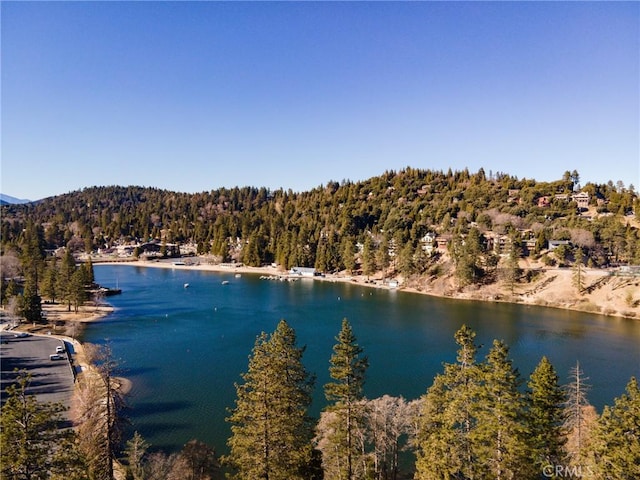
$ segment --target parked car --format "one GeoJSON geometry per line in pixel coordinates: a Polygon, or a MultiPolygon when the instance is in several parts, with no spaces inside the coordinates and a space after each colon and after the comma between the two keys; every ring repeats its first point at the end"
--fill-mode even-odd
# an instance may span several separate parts
{"type": "Polygon", "coordinates": [[[53,354],[49,356],[50,360],[54,361],[57,360],[63,360],[65,357],[63,355],[57,354],[53,354]]]}
{"type": "Polygon", "coordinates": [[[59,353],[64,353],[65,350],[63,346],[57,346],[56,349],[56,353],[61,354],[59,353]]]}

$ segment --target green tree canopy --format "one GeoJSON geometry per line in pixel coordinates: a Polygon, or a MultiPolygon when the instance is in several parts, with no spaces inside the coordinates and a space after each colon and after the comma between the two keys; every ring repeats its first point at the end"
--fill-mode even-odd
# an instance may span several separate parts
{"type": "Polygon", "coordinates": [[[307,371],[302,363],[304,347],[297,347],[295,331],[282,319],[273,334],[261,333],[257,338],[249,360],[248,371],[242,375],[243,382],[236,385],[237,396],[235,406],[227,420],[231,425],[232,434],[228,442],[230,453],[226,461],[236,472],[233,479],[262,479],[267,480],[304,479],[311,460],[311,440],[313,432],[307,410],[311,402],[311,394],[315,379],[307,371]]]}
{"type": "Polygon", "coordinates": [[[564,448],[565,438],[563,429],[564,417],[564,406],[566,399],[564,392],[559,383],[559,378],[554,367],[545,355],[541,360],[532,374],[527,385],[528,389],[526,394],[527,410],[527,422],[529,444],[532,451],[533,471],[539,474],[546,465],[560,465],[564,456],[564,448]]]}
{"type": "Polygon", "coordinates": [[[64,431],[60,429],[63,420],[62,415],[65,409],[61,404],[38,402],[35,396],[28,392],[32,377],[24,371],[19,373],[16,382],[7,388],[8,397],[2,408],[0,418],[0,470],[2,478],[19,480],[20,479],[48,479],[65,466],[56,462],[54,452],[72,436],[72,431],[64,431]]]}
{"type": "MultiPolygon", "coordinates": [[[[332,381],[324,385],[325,395],[328,401],[333,402],[326,408],[335,414],[334,433],[330,440],[333,444],[338,455],[332,458],[339,463],[340,467],[331,471],[337,471],[337,478],[355,479],[355,460],[360,452],[355,437],[355,431],[361,430],[365,412],[361,403],[366,371],[368,367],[368,358],[362,355],[363,349],[358,344],[350,324],[346,318],[342,322],[341,330],[336,338],[337,342],[333,348],[334,353],[331,357],[329,371],[332,381]]],[[[324,456],[323,463],[329,460],[324,456]]]]}

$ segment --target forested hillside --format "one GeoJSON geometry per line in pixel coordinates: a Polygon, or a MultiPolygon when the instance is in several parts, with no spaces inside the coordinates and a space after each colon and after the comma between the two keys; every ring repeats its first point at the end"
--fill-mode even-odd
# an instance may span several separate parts
{"type": "MultiPolygon", "coordinates": [[[[41,227],[46,249],[68,246],[77,252],[104,249],[117,245],[155,240],[169,244],[196,244],[198,253],[210,253],[225,261],[233,259],[252,266],[276,262],[285,269],[295,265],[315,267],[320,271],[385,269],[392,258],[396,258],[395,268],[418,274],[425,264],[420,260],[428,233],[447,239],[449,251],[461,257],[460,240],[470,235],[480,243],[472,247],[487,250],[487,239],[508,235],[522,251],[526,239],[537,239],[533,254],[540,253],[550,240],[569,240],[595,266],[605,266],[612,262],[640,264],[638,223],[640,202],[633,186],[588,183],[580,188],[578,172],[566,172],[560,180],[552,182],[519,179],[502,173],[434,171],[407,168],[398,172],[391,171],[362,182],[331,182],[306,193],[246,187],[191,194],[141,187],[93,187],[25,205],[2,206],[2,246],[19,245],[21,235],[29,221],[41,227]],[[586,193],[587,208],[579,208],[575,199],[578,192],[586,193]],[[405,261],[399,261],[404,247],[405,261]]],[[[471,269],[487,269],[492,259],[487,258],[471,269]]],[[[571,260],[571,252],[566,252],[566,259],[571,260]]]]}

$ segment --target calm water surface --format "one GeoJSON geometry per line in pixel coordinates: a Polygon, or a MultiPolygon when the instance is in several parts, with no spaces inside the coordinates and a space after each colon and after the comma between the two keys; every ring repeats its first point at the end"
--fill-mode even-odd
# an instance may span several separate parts
{"type": "Polygon", "coordinates": [[[519,305],[457,301],[395,291],[371,289],[355,285],[302,280],[290,283],[260,280],[257,275],[243,274],[240,279],[229,273],[101,265],[94,268],[97,283],[123,288],[123,294],[107,299],[117,310],[107,318],[88,326],[81,340],[99,344],[109,340],[115,357],[120,359],[125,376],[134,381],[130,399],[132,428],[139,431],[156,449],[177,450],[190,439],[199,438],[224,453],[230,429],[224,420],[235,399],[234,382],[240,381],[256,338],[261,331],[272,332],[283,317],[296,330],[299,345],[306,345],[304,365],[318,376],[312,413],[316,416],[324,404],[322,385],[328,381],[328,362],[343,318],[348,318],[370,362],[364,394],[370,398],[388,394],[413,399],[424,393],[437,373],[442,372],[442,363],[455,361],[456,345],[452,335],[465,323],[476,331],[481,357],[486,355],[494,338],[502,339],[511,347],[511,356],[525,380],[544,354],[551,360],[565,383],[569,370],[578,360],[592,388],[588,398],[599,410],[622,393],[631,375],[640,376],[640,321],[519,305]]]}

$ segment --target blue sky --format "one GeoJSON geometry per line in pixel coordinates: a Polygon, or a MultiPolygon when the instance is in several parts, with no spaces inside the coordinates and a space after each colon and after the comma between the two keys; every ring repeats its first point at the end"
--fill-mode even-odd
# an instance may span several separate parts
{"type": "Polygon", "coordinates": [[[439,170],[499,171],[541,181],[560,179],[564,171],[577,169],[583,183],[617,181],[640,188],[640,5],[636,2],[505,2],[314,2],[9,2],[0,3],[2,28],[2,143],[1,192],[33,200],[95,185],[142,185],[189,192],[248,185],[304,191],[332,180],[360,180],[408,166],[439,170]]]}

